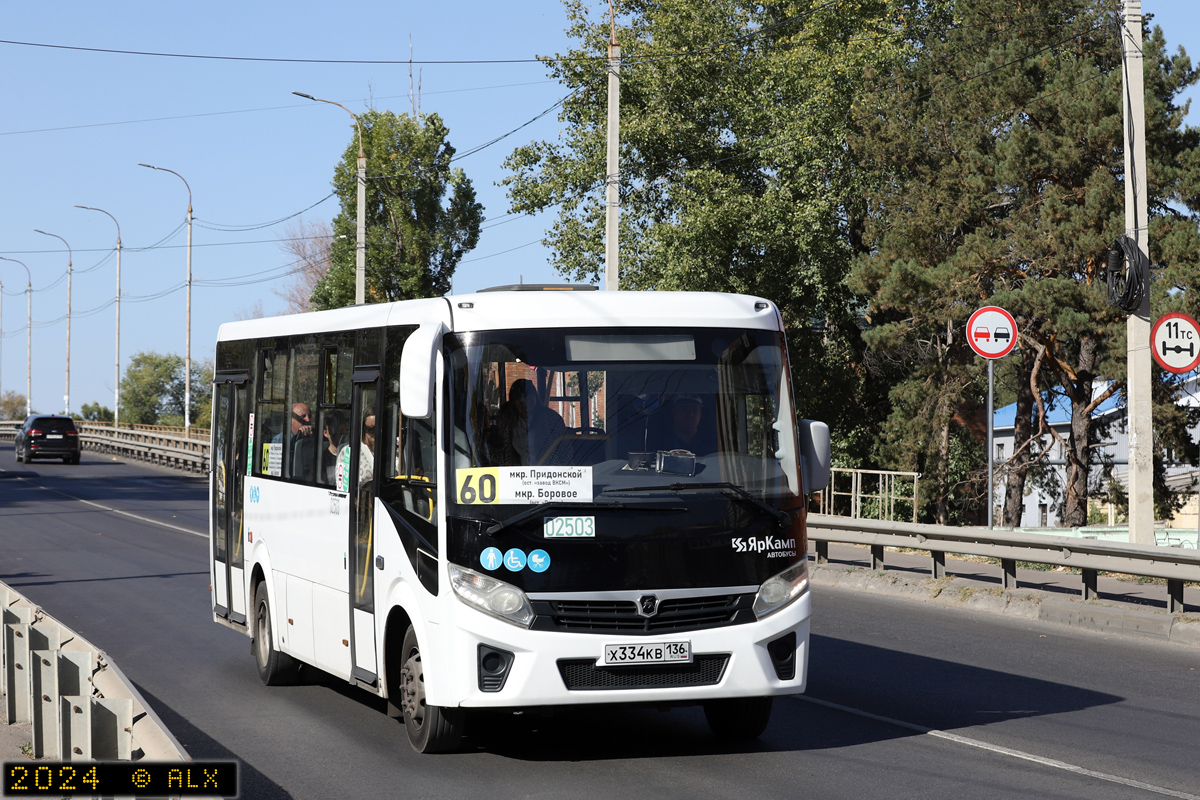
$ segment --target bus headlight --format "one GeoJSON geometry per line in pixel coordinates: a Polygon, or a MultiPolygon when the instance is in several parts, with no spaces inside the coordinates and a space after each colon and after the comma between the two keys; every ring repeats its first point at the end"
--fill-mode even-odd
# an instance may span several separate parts
{"type": "Polygon", "coordinates": [[[457,597],[470,606],[516,625],[527,627],[533,622],[534,613],[528,597],[518,588],[499,580],[453,564],[449,564],[450,583],[457,597]]]}
{"type": "Polygon", "coordinates": [[[762,618],[787,606],[807,591],[808,586],[807,557],[780,573],[770,578],[761,585],[753,604],[753,610],[757,618],[762,618]]]}

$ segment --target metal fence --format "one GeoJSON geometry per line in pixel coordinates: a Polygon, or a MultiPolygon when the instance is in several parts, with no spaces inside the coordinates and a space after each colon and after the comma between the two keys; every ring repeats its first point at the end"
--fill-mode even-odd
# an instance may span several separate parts
{"type": "Polygon", "coordinates": [[[920,473],[906,472],[835,468],[831,468],[831,477],[829,485],[817,495],[819,513],[854,518],[867,518],[885,520],[895,520],[899,514],[916,522],[918,509],[916,502],[920,473]]]}
{"type": "MultiPolygon", "coordinates": [[[[124,458],[144,461],[191,472],[203,473],[209,469],[209,430],[192,428],[188,437],[183,428],[160,426],[137,426],[114,428],[110,423],[77,422],[81,447],[86,450],[111,454],[124,458]]],[[[0,441],[13,441],[21,421],[0,421],[0,441]]]]}
{"type": "Polygon", "coordinates": [[[828,560],[828,542],[850,543],[869,546],[872,569],[885,570],[885,547],[927,550],[931,557],[931,571],[934,578],[944,577],[946,552],[994,558],[1001,562],[1003,588],[1017,588],[1016,567],[1018,561],[1079,568],[1082,574],[1081,596],[1086,600],[1097,597],[1097,576],[1101,571],[1167,580],[1167,609],[1173,613],[1182,613],[1184,582],[1200,582],[1200,551],[1173,547],[1161,547],[1005,530],[992,530],[982,527],[957,527],[901,522],[849,518],[811,514],[808,518],[808,537],[815,543],[818,561],[828,560]]]}

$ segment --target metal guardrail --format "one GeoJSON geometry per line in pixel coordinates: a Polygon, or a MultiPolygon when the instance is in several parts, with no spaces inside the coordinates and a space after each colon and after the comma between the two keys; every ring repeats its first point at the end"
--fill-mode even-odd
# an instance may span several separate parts
{"type": "Polygon", "coordinates": [[[950,553],[996,558],[1001,562],[1003,588],[1017,588],[1016,565],[1018,561],[1079,568],[1082,573],[1082,598],[1097,598],[1097,578],[1100,571],[1163,579],[1167,581],[1167,608],[1172,613],[1182,613],[1184,581],[1200,582],[1200,551],[1169,547],[1152,547],[1123,543],[974,527],[958,527],[838,517],[810,514],[808,518],[808,536],[816,545],[818,562],[827,562],[829,541],[870,546],[872,570],[884,570],[884,548],[895,547],[923,550],[930,552],[933,578],[946,577],[945,556],[950,553]]]}
{"type": "MultiPolygon", "coordinates": [[[[163,426],[142,426],[114,428],[109,424],[77,421],[82,449],[143,461],[192,472],[206,472],[209,468],[209,439],[206,432],[194,428],[190,438],[183,435],[183,429],[163,426]]],[[[0,441],[13,441],[22,421],[0,421],[0,441]]]]}
{"type": "Polygon", "coordinates": [[[103,652],[4,584],[0,584],[0,611],[2,615],[2,659],[7,723],[30,723],[32,757],[63,761],[117,760],[182,761],[191,758],[130,681],[103,652]]]}

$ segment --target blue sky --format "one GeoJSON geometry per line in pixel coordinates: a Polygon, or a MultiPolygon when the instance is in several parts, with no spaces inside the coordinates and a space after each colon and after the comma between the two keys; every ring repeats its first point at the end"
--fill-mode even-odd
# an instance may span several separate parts
{"type": "MultiPolygon", "coordinates": [[[[276,59],[406,61],[411,37],[414,61],[521,60],[517,63],[415,65],[423,110],[439,113],[449,125],[451,141],[461,153],[518,127],[554,104],[566,93],[533,58],[567,50],[564,10],[558,0],[501,4],[462,0],[344,5],[311,2],[101,3],[66,1],[50,4],[24,3],[7,5],[0,49],[0,255],[24,261],[33,275],[33,406],[42,412],[62,411],[65,386],[67,252],[59,240],[33,232],[38,228],[66,239],[73,251],[70,406],[75,412],[85,403],[113,404],[116,228],[107,216],[74,205],[101,207],[118,219],[122,238],[121,370],[138,351],[184,353],[187,190],[175,175],[137,167],[140,161],[176,171],[190,183],[194,205],[192,358],[210,357],[219,324],[248,314],[258,301],[267,315],[285,307],[273,290],[283,288],[290,259],[279,246],[286,224],[257,227],[295,214],[328,196],[333,168],[352,135],[352,121],[341,109],[296,98],[293,90],[337,101],[352,109],[410,110],[408,64],[315,64],[155,57],[29,46],[15,42],[82,48],[276,59]]],[[[519,143],[556,138],[560,123],[552,113],[502,142],[457,162],[471,177],[490,223],[456,272],[455,291],[464,292],[504,283],[561,281],[540,242],[553,216],[508,218],[501,163],[519,143]]],[[[0,349],[0,390],[25,391],[25,272],[16,264],[0,261],[3,286],[0,349]]],[[[1200,55],[1200,29],[1193,0],[1143,0],[1143,10],[1164,27],[1169,44],[1200,55]]],[[[338,208],[330,198],[303,214],[304,220],[330,220],[338,208]]]]}

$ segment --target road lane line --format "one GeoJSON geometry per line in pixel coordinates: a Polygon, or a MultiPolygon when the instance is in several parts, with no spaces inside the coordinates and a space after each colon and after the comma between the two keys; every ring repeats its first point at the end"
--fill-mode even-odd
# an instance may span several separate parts
{"type": "MultiPolygon", "coordinates": [[[[209,537],[207,532],[201,532],[142,516],[118,509],[106,506],[71,495],[60,490],[34,483],[33,486],[40,489],[58,494],[62,496],[94,507],[105,511],[132,518],[147,523],[156,525],[204,538],[209,537]]],[[[27,481],[26,477],[18,476],[17,481],[27,481]]],[[[0,468],[0,473],[8,471],[0,468]]]]}
{"type": "Polygon", "coordinates": [[[1087,769],[1070,763],[988,743],[983,741],[875,714],[806,695],[789,695],[794,699],[854,715],[964,745],[1097,779],[1184,800],[1200,800],[1200,796],[1150,784],[1119,776],[1087,769]]]}

